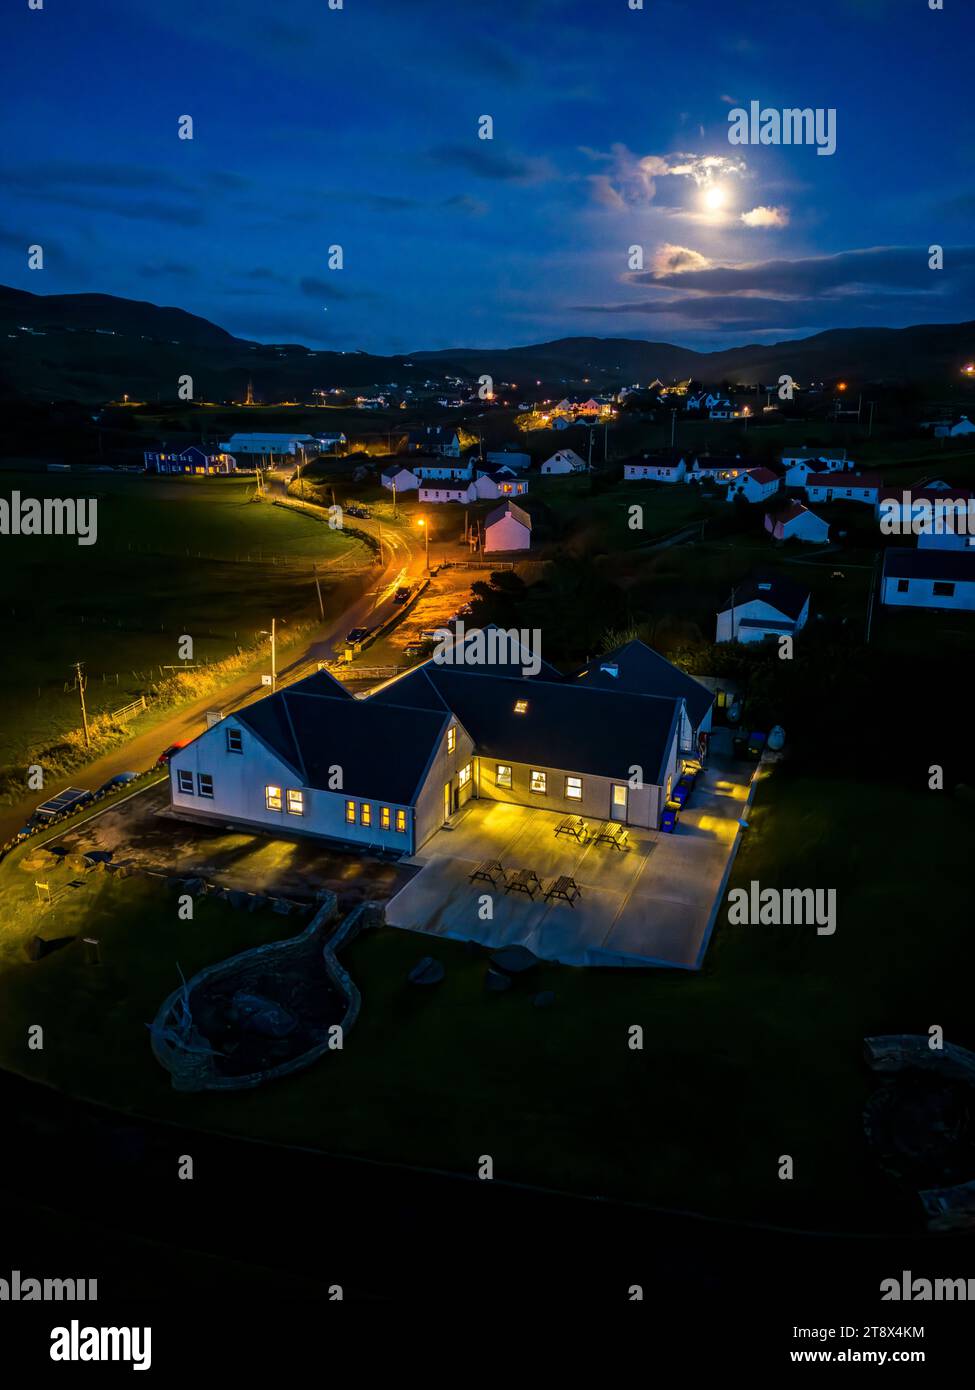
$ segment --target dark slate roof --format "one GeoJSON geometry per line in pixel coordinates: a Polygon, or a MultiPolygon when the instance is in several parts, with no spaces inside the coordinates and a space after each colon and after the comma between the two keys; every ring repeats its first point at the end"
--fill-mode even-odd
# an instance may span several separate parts
{"type": "Polygon", "coordinates": [[[724,612],[755,600],[763,601],[792,618],[798,617],[810,595],[810,591],[802,585],[776,575],[759,573],[751,576],[736,587],[734,595],[730,595],[720,611],[724,612]],[[770,588],[761,588],[760,585],[770,585],[770,588]]]}
{"type": "Polygon", "coordinates": [[[449,722],[448,712],[390,707],[376,702],[303,691],[296,685],[244,708],[234,716],[285,761],[307,787],[329,790],[330,769],[335,766],[342,768],[343,791],[351,796],[404,805],[411,805],[449,722]]]}
{"type": "Polygon", "coordinates": [[[329,695],[350,700],[355,698],[344,685],[326,670],[320,670],[288,687],[290,691],[311,694],[329,695]]]}
{"type": "Polygon", "coordinates": [[[626,781],[633,766],[643,767],[646,781],[660,784],[681,712],[678,699],[583,687],[574,683],[489,675],[438,667],[431,676],[447,705],[473,739],[479,756],[626,781]],[[514,712],[517,700],[528,700],[525,714],[514,712]]]}
{"type": "Polygon", "coordinates": [[[634,639],[602,657],[589,662],[586,667],[567,678],[582,681],[586,686],[646,695],[682,698],[686,701],[689,716],[695,728],[699,726],[714,702],[714,694],[694,678],[681,670],[641,641],[634,639]],[[602,668],[614,664],[619,670],[615,676],[602,668]]]}
{"type": "Polygon", "coordinates": [[[387,478],[393,478],[402,472],[406,472],[412,474],[412,470],[407,462],[402,463],[390,464],[382,469],[382,477],[387,478]]]}
{"type": "Polygon", "coordinates": [[[884,577],[975,582],[975,551],[901,548],[886,549],[884,563],[884,577]]]}
{"type": "Polygon", "coordinates": [[[501,520],[505,515],[509,514],[528,529],[532,530],[532,523],[530,515],[521,508],[510,502],[506,502],[486,515],[484,523],[485,528],[501,520]]]}

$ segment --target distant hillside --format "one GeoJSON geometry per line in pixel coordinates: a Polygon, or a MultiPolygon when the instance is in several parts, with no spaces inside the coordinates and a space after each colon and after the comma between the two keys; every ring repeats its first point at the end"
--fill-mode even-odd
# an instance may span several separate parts
{"type": "Polygon", "coordinates": [[[121,397],[163,402],[176,400],[180,376],[192,375],[196,400],[241,399],[251,379],[259,399],[308,401],[313,390],[341,386],[361,388],[395,380],[401,387],[448,373],[472,379],[486,372],[498,381],[511,381],[527,396],[537,381],[554,390],[604,391],[629,383],[692,377],[707,382],[772,383],[784,372],[802,381],[847,377],[852,382],[952,382],[975,353],[975,323],[918,326],[902,329],[842,329],[770,345],[753,344],[705,354],[671,344],[629,339],[573,337],[535,345],[498,349],[449,349],[393,357],[311,350],[299,344],[268,345],[237,338],[209,321],[177,308],[98,294],[40,296],[0,286],[0,393],[8,398],[60,399],[94,403],[121,397]]]}

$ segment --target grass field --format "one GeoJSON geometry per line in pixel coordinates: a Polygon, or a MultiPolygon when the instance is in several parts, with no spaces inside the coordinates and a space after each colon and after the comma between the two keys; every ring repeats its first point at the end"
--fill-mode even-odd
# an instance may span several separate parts
{"type": "Polygon", "coordinates": [[[318,564],[326,603],[340,580],[328,574],[335,563],[369,564],[372,555],[363,544],[298,513],[248,501],[254,489],[253,479],[145,478],[140,475],[8,473],[1,475],[5,496],[18,488],[24,497],[73,496],[97,498],[98,543],[83,547],[67,536],[6,537],[0,636],[8,653],[16,653],[15,674],[0,691],[0,765],[16,760],[24,749],[79,725],[78,696],[68,689],[74,661],[84,661],[88,677],[88,703],[91,713],[120,707],[143,691],[162,666],[179,663],[177,640],[186,633],[193,638],[195,661],[216,661],[250,645],[272,617],[292,623],[318,615],[311,565],[318,564]]]}
{"type": "Polygon", "coordinates": [[[151,1057],[144,1026],[176,981],[176,960],[186,973],[254,942],[293,934],[295,923],[202,900],[193,923],[177,922],[174,899],[142,882],[60,870],[63,895],[46,918],[35,905],[33,862],[21,848],[0,867],[0,1062],[13,1069],[118,1106],[236,1132],[470,1173],[479,1154],[491,1153],[498,1177],[706,1212],[826,1229],[901,1229],[919,1221],[917,1198],[880,1177],[863,1144],[860,1115],[871,1081],[860,1057],[864,1035],[942,1026],[949,1041],[975,1043],[968,988],[975,959],[964,882],[945,867],[964,863],[974,827],[971,807],[938,794],[878,784],[791,776],[786,765],[762,782],[733,883],[836,888],[838,926],[832,937],[804,928],[718,927],[703,973],[577,970],[548,965],[501,997],[484,990],[484,961],[455,944],[386,929],[359,938],[343,957],[363,995],[362,1012],[343,1053],[334,1053],[304,1074],[257,1092],[220,1097],[176,1095],[151,1057]],[[78,942],[33,964],[24,958],[30,935],[70,935],[81,930],[100,939],[103,965],[87,966],[78,942]],[[406,982],[408,969],[430,949],[448,967],[445,982],[432,992],[406,982]],[[46,1027],[43,1052],[26,1050],[26,1028],[36,1022],[46,1027]],[[779,1156],[788,1152],[796,1162],[793,1182],[777,1179],[779,1156]],[[551,1010],[532,1008],[532,994],[547,987],[557,995],[551,1010]],[[645,1032],[642,1052],[628,1047],[628,1030],[638,1023],[645,1032]]]}

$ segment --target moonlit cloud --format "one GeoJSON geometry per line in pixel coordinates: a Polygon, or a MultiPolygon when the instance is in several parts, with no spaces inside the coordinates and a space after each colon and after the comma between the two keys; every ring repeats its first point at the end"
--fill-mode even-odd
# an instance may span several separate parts
{"type": "Polygon", "coordinates": [[[711,263],[708,258],[691,248],[666,243],[657,250],[654,257],[653,270],[655,276],[707,270],[711,263]]]}
{"type": "Polygon", "coordinates": [[[759,206],[749,211],[741,214],[741,222],[750,227],[785,227],[789,225],[789,213],[787,209],[781,207],[759,206]]]}
{"type": "Polygon", "coordinates": [[[746,177],[747,165],[743,157],[718,154],[698,155],[680,152],[664,155],[635,156],[624,144],[614,144],[608,153],[584,149],[588,157],[609,165],[608,172],[588,177],[593,199],[599,205],[619,210],[647,205],[657,198],[659,180],[667,179],[687,179],[699,190],[724,177],[746,177]]]}

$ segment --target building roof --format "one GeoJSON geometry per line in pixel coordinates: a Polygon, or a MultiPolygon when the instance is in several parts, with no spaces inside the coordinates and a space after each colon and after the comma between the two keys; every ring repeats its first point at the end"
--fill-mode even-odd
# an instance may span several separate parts
{"type": "Polygon", "coordinates": [[[596,659],[565,679],[582,681],[586,686],[612,690],[623,690],[631,693],[684,699],[693,726],[699,726],[714,702],[714,693],[640,640],[633,640],[596,659]]]}
{"type": "Polygon", "coordinates": [[[334,767],[342,768],[342,790],[349,795],[408,805],[412,803],[449,721],[448,712],[396,707],[395,712],[387,705],[308,690],[305,681],[235,712],[234,718],[256,735],[300,777],[303,785],[319,790],[337,790],[329,784],[334,767]]]}
{"type": "Polygon", "coordinates": [[[806,486],[847,487],[867,487],[878,488],[882,486],[882,479],[879,474],[871,473],[861,473],[830,472],[823,474],[810,473],[806,480],[806,486]]]}
{"type": "Polygon", "coordinates": [[[510,515],[529,530],[533,527],[530,515],[521,508],[511,502],[507,501],[487,514],[484,524],[486,528],[502,520],[506,515],[510,515]]]}
{"type": "Polygon", "coordinates": [[[748,469],[746,474],[756,482],[762,485],[772,482],[779,482],[779,475],[765,467],[760,466],[748,469]]]}
{"type": "Polygon", "coordinates": [[[776,524],[786,524],[807,514],[815,517],[808,507],[800,501],[792,500],[784,508],[773,513],[768,514],[776,524]]]}
{"type": "Polygon", "coordinates": [[[390,464],[382,469],[382,478],[392,478],[397,476],[401,473],[406,472],[413,476],[412,469],[405,463],[399,464],[390,464]]]}
{"type": "Polygon", "coordinates": [[[955,551],[938,549],[890,548],[885,551],[884,566],[884,577],[960,581],[975,584],[975,553],[962,550],[955,551]]]}
{"type": "Polygon", "coordinates": [[[810,597],[810,591],[802,585],[774,574],[755,573],[737,586],[720,611],[724,612],[756,600],[764,602],[792,618],[797,618],[810,597]]]}

